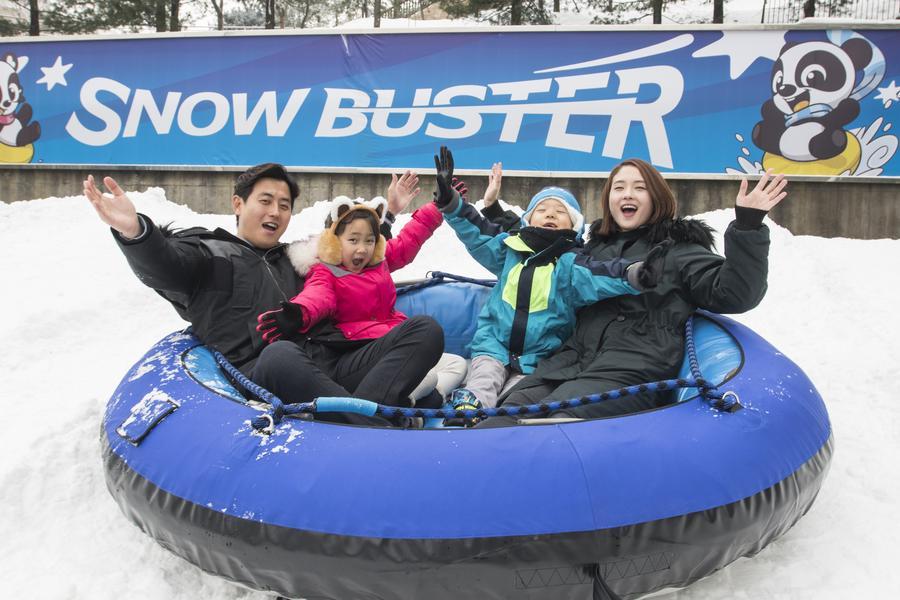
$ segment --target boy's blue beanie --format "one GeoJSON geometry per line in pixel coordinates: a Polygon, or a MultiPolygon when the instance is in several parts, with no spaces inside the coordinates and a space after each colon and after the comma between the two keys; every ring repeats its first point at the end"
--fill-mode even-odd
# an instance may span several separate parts
{"type": "Polygon", "coordinates": [[[574,195],[566,189],[558,187],[546,187],[534,195],[522,217],[523,226],[528,226],[531,215],[534,210],[543,200],[554,199],[561,201],[567,208],[571,219],[573,223],[573,228],[580,237],[584,224],[584,219],[578,202],[574,195]]]}

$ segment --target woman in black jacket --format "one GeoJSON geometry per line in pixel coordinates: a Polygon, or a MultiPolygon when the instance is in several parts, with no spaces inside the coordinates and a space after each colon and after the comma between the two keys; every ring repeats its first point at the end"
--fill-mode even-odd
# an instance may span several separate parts
{"type": "MultiPolygon", "coordinates": [[[[676,218],[676,201],[670,188],[656,168],[639,159],[626,159],[612,170],[601,195],[603,218],[592,225],[586,250],[595,260],[643,259],[654,245],[671,240],[659,286],[645,294],[607,299],[582,309],[578,315],[575,331],[559,351],[543,361],[502,400],[504,407],[562,400],[675,377],[684,358],[684,328],[687,320],[698,307],[717,313],[742,313],[758,305],[766,291],[769,230],[762,222],[767,212],[786,196],[784,176],[766,173],[749,193],[747,181],[742,179],[735,205],[736,217],[725,232],[725,258],[714,252],[712,229],[700,220],[676,218]]],[[[544,416],[594,418],[624,414],[658,407],[673,402],[671,394],[647,393],[559,411],[544,416]]],[[[511,425],[513,417],[494,417],[481,423],[481,427],[511,425]]]]}

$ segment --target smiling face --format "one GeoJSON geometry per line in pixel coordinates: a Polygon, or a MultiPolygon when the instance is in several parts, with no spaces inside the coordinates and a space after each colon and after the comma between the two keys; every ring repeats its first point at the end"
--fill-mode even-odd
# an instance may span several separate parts
{"type": "Polygon", "coordinates": [[[573,229],[573,223],[571,217],[567,208],[562,201],[552,198],[548,198],[540,202],[533,210],[530,217],[529,224],[531,226],[549,229],[573,229]]]}
{"type": "Polygon", "coordinates": [[[635,166],[625,165],[613,175],[609,196],[609,213],[621,231],[630,231],[642,226],[648,222],[653,211],[653,201],[641,173],[635,166]]]}
{"type": "Polygon", "coordinates": [[[377,240],[377,236],[368,218],[356,218],[346,224],[338,237],[341,249],[341,266],[352,273],[359,273],[369,264],[373,257],[377,240]]]}
{"type": "Polygon", "coordinates": [[[285,181],[271,178],[261,178],[255,184],[246,201],[236,194],[232,199],[234,214],[238,216],[237,235],[257,248],[268,249],[277,245],[290,220],[292,207],[289,186],[285,181]]]}

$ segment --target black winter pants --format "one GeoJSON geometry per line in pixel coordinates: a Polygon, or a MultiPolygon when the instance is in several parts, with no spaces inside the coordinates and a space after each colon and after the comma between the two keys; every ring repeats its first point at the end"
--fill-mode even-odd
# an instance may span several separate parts
{"type": "MultiPolygon", "coordinates": [[[[288,403],[308,402],[318,397],[337,396],[361,398],[388,405],[409,406],[410,402],[408,396],[439,359],[443,351],[443,331],[438,323],[429,317],[417,316],[405,321],[380,338],[374,340],[360,348],[344,351],[311,341],[299,344],[288,341],[277,341],[264,349],[253,369],[251,379],[288,403]]],[[[378,417],[368,417],[352,414],[322,414],[320,420],[367,425],[386,425],[387,421],[378,417]]]]}

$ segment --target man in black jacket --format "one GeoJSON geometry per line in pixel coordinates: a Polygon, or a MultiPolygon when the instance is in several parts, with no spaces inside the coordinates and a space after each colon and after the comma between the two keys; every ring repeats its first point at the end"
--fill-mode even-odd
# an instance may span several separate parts
{"type": "MultiPolygon", "coordinates": [[[[206,344],[218,350],[242,372],[286,402],[295,401],[302,389],[303,396],[350,396],[346,390],[320,372],[296,344],[288,342],[267,346],[256,331],[257,315],[291,298],[302,288],[303,280],[294,270],[280,240],[290,220],[294,202],[299,192],[298,186],[281,164],[265,163],[248,169],[237,178],[232,199],[232,207],[237,220],[237,236],[219,228],[213,231],[199,227],[176,232],[156,226],[147,216],[138,213],[125,193],[111,177],[104,178],[104,184],[111,194],[102,194],[90,175],[84,182],[84,193],[104,223],[110,226],[115,239],[137,277],[171,303],[181,317],[191,323],[195,335],[206,344]]],[[[334,415],[334,420],[359,424],[383,424],[382,420],[354,415],[334,415]]]]}

